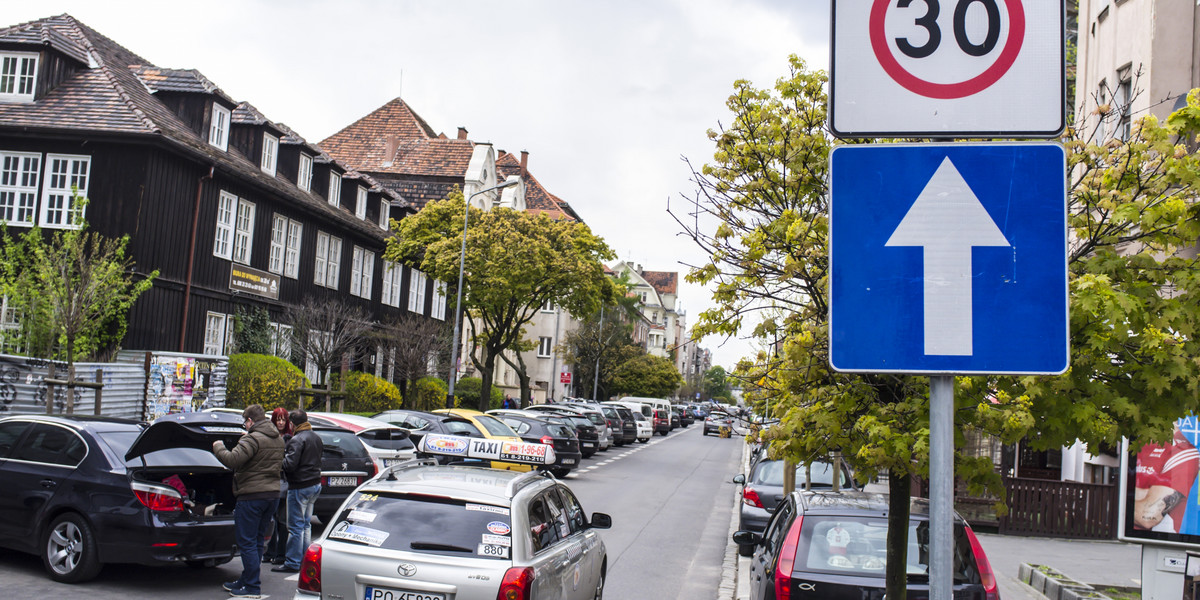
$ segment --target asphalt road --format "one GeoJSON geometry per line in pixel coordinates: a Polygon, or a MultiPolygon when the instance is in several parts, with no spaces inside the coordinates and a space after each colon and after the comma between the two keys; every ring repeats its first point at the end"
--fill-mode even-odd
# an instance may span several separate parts
{"type": "MultiPolygon", "coordinates": [[[[607,512],[614,520],[614,528],[602,532],[609,558],[606,598],[716,598],[733,500],[731,477],[736,473],[743,440],[701,436],[700,426],[694,425],[664,437],[656,435],[650,443],[610,449],[585,461],[581,470],[568,476],[567,483],[577,494],[586,512],[607,512]]],[[[107,564],[95,581],[73,585],[55,583],[46,577],[39,557],[0,549],[0,595],[9,598],[33,598],[123,600],[134,598],[208,599],[228,597],[220,583],[237,579],[241,569],[239,559],[213,569],[107,564]]],[[[262,573],[264,596],[276,599],[291,599],[294,594],[297,576],[270,572],[267,564],[262,573]]]]}

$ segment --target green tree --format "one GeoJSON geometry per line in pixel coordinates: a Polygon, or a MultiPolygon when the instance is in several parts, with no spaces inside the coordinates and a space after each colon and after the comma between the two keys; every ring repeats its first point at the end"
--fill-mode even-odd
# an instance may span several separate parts
{"type": "MultiPolygon", "coordinates": [[[[525,328],[544,304],[551,303],[573,315],[588,314],[613,295],[613,286],[604,275],[601,261],[614,258],[608,246],[583,223],[565,220],[555,221],[546,216],[501,208],[485,211],[471,209],[467,236],[463,301],[467,332],[475,347],[470,357],[483,380],[479,408],[486,410],[496,363],[501,353],[524,343],[525,328]]],[[[459,269],[465,201],[457,189],[445,200],[428,203],[420,212],[394,223],[395,236],[389,239],[385,259],[410,264],[438,280],[456,283],[459,269]]]]}
{"type": "Polygon", "coordinates": [[[710,368],[703,374],[701,394],[710,399],[723,398],[730,398],[730,386],[727,380],[727,374],[724,368],[718,365],[710,368]]]}
{"type": "Polygon", "coordinates": [[[576,394],[590,398],[594,386],[597,390],[597,400],[608,399],[613,393],[612,384],[614,375],[619,367],[628,361],[646,354],[645,349],[633,342],[631,324],[618,318],[608,317],[601,322],[599,311],[582,321],[579,328],[566,334],[561,345],[566,363],[573,365],[576,394]],[[595,378],[599,364],[599,379],[595,378]]]}
{"type": "Polygon", "coordinates": [[[259,307],[252,307],[238,306],[234,316],[233,334],[236,351],[240,353],[265,354],[271,354],[272,348],[273,336],[269,320],[269,314],[266,309],[259,307]]]}
{"type": "Polygon", "coordinates": [[[682,377],[671,361],[663,357],[648,355],[643,355],[624,362],[618,367],[612,377],[612,390],[614,394],[639,396],[644,397],[665,398],[671,395],[682,383],[682,377]]]}
{"type": "Polygon", "coordinates": [[[273,355],[242,353],[229,356],[226,393],[226,406],[240,408],[257,403],[262,405],[268,412],[276,407],[293,408],[297,407],[297,388],[308,387],[309,383],[302,371],[288,361],[273,355]]]}

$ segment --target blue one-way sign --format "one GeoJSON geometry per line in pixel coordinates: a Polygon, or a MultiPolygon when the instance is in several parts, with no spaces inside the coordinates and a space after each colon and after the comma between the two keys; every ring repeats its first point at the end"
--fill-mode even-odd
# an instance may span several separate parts
{"type": "Polygon", "coordinates": [[[1056,143],[1035,144],[902,144],[840,146],[831,154],[830,245],[830,353],[833,369],[855,372],[990,374],[1061,374],[1068,366],[1066,183],[1065,150],[1056,143]]]}

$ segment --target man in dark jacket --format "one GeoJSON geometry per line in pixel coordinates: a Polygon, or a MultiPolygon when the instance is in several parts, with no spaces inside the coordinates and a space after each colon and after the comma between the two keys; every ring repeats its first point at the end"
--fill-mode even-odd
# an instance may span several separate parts
{"type": "Polygon", "coordinates": [[[303,555],[311,540],[311,523],[316,501],[321,490],[321,474],[323,447],[323,441],[312,429],[304,410],[292,410],[289,416],[294,430],[293,437],[288,441],[283,462],[283,471],[288,483],[288,521],[289,537],[285,563],[271,570],[277,572],[299,572],[303,555]]]}
{"type": "Polygon", "coordinates": [[[267,417],[261,405],[253,404],[243,411],[244,425],[247,430],[232,450],[227,449],[223,441],[213,443],[213,453],[220,462],[234,471],[233,492],[236,498],[234,517],[237,543],[244,568],[238,580],[222,584],[232,597],[258,597],[261,593],[261,556],[269,528],[279,500],[280,488],[279,476],[284,454],[284,443],[277,428],[267,417]]]}

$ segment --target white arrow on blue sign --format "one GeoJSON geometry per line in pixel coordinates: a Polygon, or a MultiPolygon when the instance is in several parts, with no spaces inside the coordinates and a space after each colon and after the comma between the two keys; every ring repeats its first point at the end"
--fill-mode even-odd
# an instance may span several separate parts
{"type": "Polygon", "coordinates": [[[831,154],[830,245],[830,361],[835,370],[853,372],[989,374],[1061,374],[1068,366],[1066,183],[1065,150],[1056,143],[1031,144],[889,144],[840,146],[831,154]]]}

